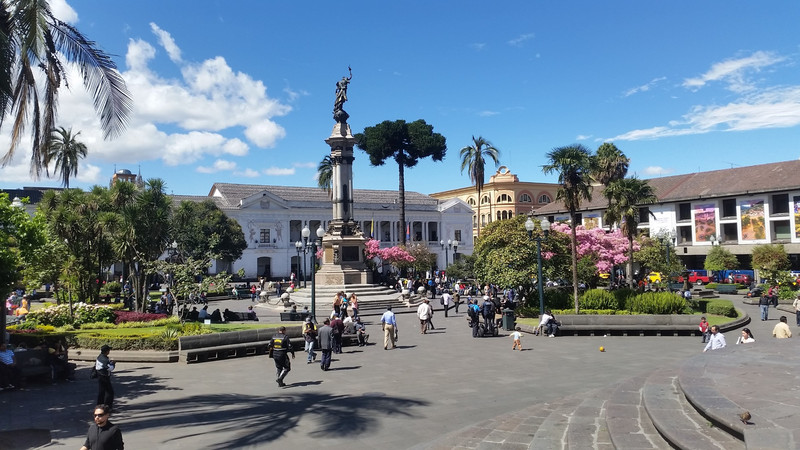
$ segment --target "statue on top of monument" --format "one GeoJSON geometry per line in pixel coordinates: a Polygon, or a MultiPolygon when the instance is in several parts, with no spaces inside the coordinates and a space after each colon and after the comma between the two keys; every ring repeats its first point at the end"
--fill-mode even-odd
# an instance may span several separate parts
{"type": "Polygon", "coordinates": [[[352,70],[348,65],[349,77],[342,77],[342,79],[336,83],[336,95],[334,107],[334,115],[338,111],[343,110],[343,105],[347,100],[347,91],[348,85],[352,77],[352,70]]]}

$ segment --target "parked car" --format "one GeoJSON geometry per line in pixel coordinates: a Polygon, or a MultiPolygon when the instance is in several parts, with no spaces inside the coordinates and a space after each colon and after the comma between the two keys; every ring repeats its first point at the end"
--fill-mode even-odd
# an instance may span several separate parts
{"type": "Polygon", "coordinates": [[[740,284],[749,285],[753,280],[752,276],[751,276],[747,274],[734,274],[733,277],[733,282],[736,283],[740,284]]]}
{"type": "Polygon", "coordinates": [[[662,274],[658,272],[651,272],[647,275],[647,279],[648,279],[650,283],[661,283],[662,281],[662,274]]]}
{"type": "MultiPolygon", "coordinates": [[[[690,283],[699,285],[706,284],[711,282],[716,281],[716,277],[712,274],[710,276],[706,270],[698,271],[690,271],[688,278],[690,283]]],[[[678,282],[683,282],[684,280],[683,276],[678,276],[678,282]]]]}

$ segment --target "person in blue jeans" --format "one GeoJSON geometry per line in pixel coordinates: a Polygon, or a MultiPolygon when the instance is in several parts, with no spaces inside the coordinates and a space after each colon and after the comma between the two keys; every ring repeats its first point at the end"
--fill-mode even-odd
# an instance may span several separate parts
{"type": "Polygon", "coordinates": [[[759,305],[761,312],[761,320],[764,321],[768,320],[768,313],[771,299],[768,295],[762,294],[759,300],[759,305]]]}

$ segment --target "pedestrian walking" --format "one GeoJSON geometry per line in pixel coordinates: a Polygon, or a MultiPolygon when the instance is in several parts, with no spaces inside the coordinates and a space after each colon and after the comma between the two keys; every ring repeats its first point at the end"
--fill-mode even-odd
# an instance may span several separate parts
{"type": "Polygon", "coordinates": [[[800,327],[800,294],[799,294],[793,303],[793,307],[795,308],[796,314],[796,322],[798,327],[800,327]]]}
{"type": "Polygon", "coordinates": [[[120,428],[109,420],[111,409],[108,405],[98,404],[94,409],[94,423],[89,426],[86,439],[80,450],[124,450],[124,444],[120,428]]]}
{"type": "Polygon", "coordinates": [[[398,330],[395,315],[392,311],[391,305],[389,305],[381,317],[382,330],[384,331],[384,349],[389,350],[389,345],[391,342],[391,348],[396,348],[396,343],[398,330]]]}
{"type": "Polygon", "coordinates": [[[708,330],[709,329],[709,325],[706,319],[707,318],[703,316],[701,319],[699,326],[699,331],[701,332],[702,336],[702,343],[706,343],[709,338],[710,334],[708,330]]]}
{"type": "Polygon", "coordinates": [[[714,350],[721,349],[726,347],[726,343],[724,335],[719,331],[719,327],[716,325],[711,325],[711,334],[710,338],[703,351],[714,350]]]}
{"type": "Polygon", "coordinates": [[[333,330],[330,325],[330,319],[326,318],[323,323],[323,326],[319,328],[318,333],[322,355],[321,360],[321,369],[325,371],[329,370],[331,362],[331,356],[333,345],[333,330]]]}
{"type": "Polygon", "coordinates": [[[307,317],[304,326],[303,332],[305,343],[305,350],[308,356],[307,359],[307,364],[312,363],[316,358],[316,354],[314,351],[315,342],[316,344],[317,331],[316,327],[312,321],[311,317],[307,317]]]}
{"type": "Polygon", "coordinates": [[[277,372],[276,381],[280,388],[286,386],[284,379],[291,369],[291,362],[287,356],[290,351],[294,360],[295,354],[290,339],[285,335],[286,330],[284,326],[281,326],[276,334],[271,338],[269,355],[274,361],[277,372]]]}
{"type": "Polygon", "coordinates": [[[761,320],[764,321],[768,320],[768,314],[770,302],[771,298],[767,295],[761,295],[759,299],[759,306],[761,314],[761,320]]]}
{"type": "Polygon", "coordinates": [[[102,345],[100,354],[95,361],[95,369],[97,374],[98,384],[97,405],[107,405],[110,412],[112,409],[115,395],[111,381],[111,375],[115,368],[115,361],[109,358],[111,347],[107,345],[102,345]]]}
{"type": "Polygon", "coordinates": [[[433,313],[432,308],[429,303],[429,301],[426,297],[419,306],[417,310],[417,315],[420,321],[420,334],[426,334],[427,332],[428,323],[433,313]]]}
{"type": "Polygon", "coordinates": [[[441,303],[443,307],[444,311],[444,316],[448,318],[448,310],[453,302],[453,298],[451,294],[450,294],[448,290],[446,290],[442,293],[441,298],[441,303]]]}
{"type": "Polygon", "coordinates": [[[333,337],[333,353],[340,354],[342,353],[342,336],[344,333],[345,327],[343,321],[340,319],[338,314],[334,313],[334,318],[330,321],[330,325],[332,329],[333,337]]]}

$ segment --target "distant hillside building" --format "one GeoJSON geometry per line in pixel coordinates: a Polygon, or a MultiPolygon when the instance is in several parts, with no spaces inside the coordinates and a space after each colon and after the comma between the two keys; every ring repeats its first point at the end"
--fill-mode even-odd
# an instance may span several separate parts
{"type": "Polygon", "coordinates": [[[559,185],[550,183],[522,182],[505,166],[500,166],[495,174],[491,176],[488,182],[484,183],[481,193],[480,206],[480,219],[478,215],[478,200],[475,186],[471,186],[430,194],[434,199],[445,200],[457,198],[465,202],[472,208],[473,214],[472,222],[473,236],[477,236],[477,226],[479,218],[482,227],[495,220],[507,219],[521,214],[527,215],[550,203],[555,199],[559,185]]]}

